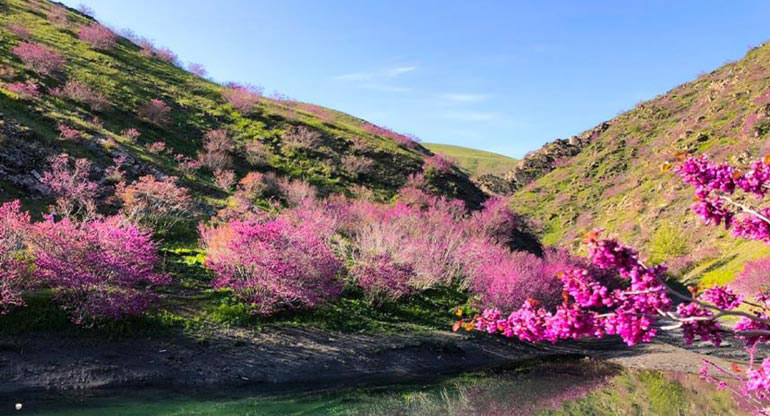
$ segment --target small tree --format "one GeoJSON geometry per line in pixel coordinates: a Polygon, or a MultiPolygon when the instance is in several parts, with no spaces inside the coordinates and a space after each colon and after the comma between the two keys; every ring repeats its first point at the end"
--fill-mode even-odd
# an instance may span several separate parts
{"type": "Polygon", "coordinates": [[[19,200],[0,205],[0,315],[6,313],[14,307],[25,305],[21,295],[32,283],[29,274],[29,268],[22,256],[26,245],[30,228],[30,218],[28,213],[21,211],[19,200]]]}
{"type": "Polygon", "coordinates": [[[230,170],[218,170],[214,172],[215,180],[218,186],[225,192],[229,192],[235,183],[235,175],[234,171],[230,170]]]}
{"type": "Polygon", "coordinates": [[[285,148],[293,150],[306,149],[317,150],[321,145],[323,143],[322,138],[320,133],[309,129],[303,126],[292,126],[282,135],[282,143],[285,148]]]}
{"type": "Polygon", "coordinates": [[[231,83],[226,86],[222,92],[223,97],[235,110],[245,114],[250,113],[259,102],[263,93],[263,88],[249,85],[244,85],[235,83],[231,83]]]}
{"type": "Polygon", "coordinates": [[[52,212],[70,218],[93,218],[96,214],[96,204],[95,199],[99,185],[88,178],[92,166],[90,161],[86,159],[76,159],[72,164],[68,155],[61,154],[49,159],[50,170],[45,173],[42,180],[56,198],[56,205],[51,208],[52,212]]]}
{"type": "Polygon", "coordinates": [[[40,93],[38,84],[33,81],[29,80],[23,82],[17,82],[8,84],[4,87],[12,92],[17,94],[21,97],[25,99],[32,99],[38,97],[40,93]]]}
{"type": "Polygon", "coordinates": [[[139,107],[138,112],[139,116],[150,123],[160,126],[166,125],[169,121],[169,117],[171,109],[164,101],[157,99],[152,99],[139,107]]]}
{"type": "Polygon", "coordinates": [[[69,80],[61,90],[59,94],[73,100],[88,105],[93,111],[103,111],[110,107],[111,104],[109,99],[105,95],[95,91],[85,83],[79,81],[69,80]]]}
{"type": "Polygon", "coordinates": [[[232,158],[231,154],[234,148],[235,144],[224,129],[210,130],[206,132],[203,141],[204,150],[198,154],[198,160],[204,165],[213,171],[224,170],[232,165],[232,158]]]}
{"type": "Polygon", "coordinates": [[[114,48],[117,41],[117,36],[108,28],[94,22],[93,24],[81,26],[78,33],[81,40],[95,49],[106,50],[110,50],[114,48]]]}
{"type": "Polygon", "coordinates": [[[197,76],[202,78],[206,77],[207,73],[207,71],[203,65],[195,63],[188,63],[187,68],[189,72],[197,76]]]}
{"type": "Polygon", "coordinates": [[[53,74],[62,70],[66,62],[65,58],[57,52],[50,48],[40,44],[28,42],[23,42],[13,48],[12,51],[27,67],[41,75],[47,76],[53,74]]]}
{"type": "Polygon", "coordinates": [[[118,216],[106,219],[78,222],[66,218],[55,223],[52,219],[33,225],[33,239],[36,270],[37,276],[56,289],[56,298],[75,323],[87,325],[106,320],[115,320],[139,315],[149,307],[152,296],[148,288],[152,285],[163,285],[169,282],[168,276],[155,272],[155,266],[158,260],[156,247],[149,235],[118,216]]]}
{"type": "Polygon", "coordinates": [[[191,220],[193,216],[193,204],[192,199],[187,189],[176,184],[174,178],[168,177],[162,180],[158,180],[153,176],[149,175],[141,177],[135,182],[129,186],[119,185],[116,194],[122,202],[122,213],[130,221],[141,225],[160,233],[164,233],[170,230],[179,223],[183,223],[191,220]]]}
{"type": "Polygon", "coordinates": [[[201,227],[202,241],[207,251],[206,266],[215,272],[214,288],[231,288],[239,297],[253,306],[255,313],[267,315],[282,309],[311,308],[336,298],[341,293],[341,283],[335,278],[342,265],[326,244],[326,236],[318,234],[317,228],[303,224],[293,224],[288,220],[280,218],[273,221],[263,222],[234,220],[218,227],[201,227]]]}

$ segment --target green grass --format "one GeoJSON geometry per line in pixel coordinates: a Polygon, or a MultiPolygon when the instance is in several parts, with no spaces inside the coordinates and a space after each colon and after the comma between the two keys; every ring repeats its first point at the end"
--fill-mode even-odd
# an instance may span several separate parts
{"type": "Polygon", "coordinates": [[[501,176],[513,169],[517,165],[518,160],[504,155],[470,148],[452,145],[428,143],[422,143],[423,146],[435,153],[440,153],[447,156],[456,162],[459,167],[470,175],[475,177],[487,174],[491,174],[501,176]]]}
{"type": "Polygon", "coordinates": [[[662,170],[661,165],[682,151],[696,156],[705,152],[716,161],[736,163],[738,155],[747,162],[764,156],[760,150],[770,138],[766,129],[756,125],[752,131],[745,131],[745,121],[751,114],[763,114],[767,110],[755,100],[770,89],[770,42],[749,51],[743,59],[726,65],[637,106],[608,121],[609,127],[596,137],[565,165],[559,167],[518,191],[512,198],[511,205],[515,210],[536,220],[544,243],[567,246],[576,251],[580,250],[580,236],[593,228],[604,228],[606,236],[619,238],[640,250],[643,256],[655,262],[663,262],[678,257],[703,253],[703,258],[696,258],[696,271],[686,277],[707,284],[729,281],[746,261],[770,254],[756,245],[743,245],[719,227],[704,226],[690,210],[693,198],[693,188],[684,185],[672,170],[662,170]],[[705,258],[709,247],[720,249],[716,259],[705,258]],[[713,85],[724,85],[715,93],[713,85]]]}

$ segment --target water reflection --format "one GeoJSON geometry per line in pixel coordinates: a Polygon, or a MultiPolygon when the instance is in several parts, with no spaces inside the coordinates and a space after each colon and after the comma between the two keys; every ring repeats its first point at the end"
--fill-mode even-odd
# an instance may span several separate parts
{"type": "Polygon", "coordinates": [[[85,416],[108,415],[112,416],[239,415],[481,415],[489,416],[544,415],[736,415],[749,414],[728,391],[718,391],[695,375],[652,371],[624,370],[606,363],[584,360],[559,360],[547,362],[535,362],[512,369],[459,376],[433,385],[407,385],[315,393],[258,395],[227,391],[204,395],[153,390],[146,390],[103,396],[41,396],[24,398],[24,410],[16,411],[12,408],[18,400],[4,401],[0,414],[63,416],[85,416]]]}

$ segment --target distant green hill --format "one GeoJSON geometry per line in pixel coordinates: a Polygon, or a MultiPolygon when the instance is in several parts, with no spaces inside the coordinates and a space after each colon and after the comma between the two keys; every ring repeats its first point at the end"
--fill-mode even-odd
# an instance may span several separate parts
{"type": "Polygon", "coordinates": [[[457,164],[461,168],[472,176],[478,176],[486,174],[502,175],[511,170],[518,162],[518,160],[510,157],[495,153],[464,147],[451,145],[427,143],[422,143],[422,145],[435,153],[441,153],[453,159],[457,164]]]}

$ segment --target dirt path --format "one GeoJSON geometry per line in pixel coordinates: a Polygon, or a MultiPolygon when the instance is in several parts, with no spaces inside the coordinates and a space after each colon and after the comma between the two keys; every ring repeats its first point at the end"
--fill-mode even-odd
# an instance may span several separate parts
{"type": "Polygon", "coordinates": [[[75,390],[146,386],[161,387],[218,388],[226,386],[246,386],[257,390],[304,389],[427,380],[471,370],[497,367],[535,358],[558,355],[589,356],[612,361],[627,367],[690,372],[698,372],[702,355],[659,342],[628,350],[616,339],[556,345],[532,345],[478,333],[470,335],[439,332],[422,335],[387,336],[354,335],[307,329],[272,329],[261,333],[239,330],[221,331],[201,342],[189,337],[104,339],[83,337],[63,337],[52,334],[0,338],[0,397],[42,390],[75,390]]]}

